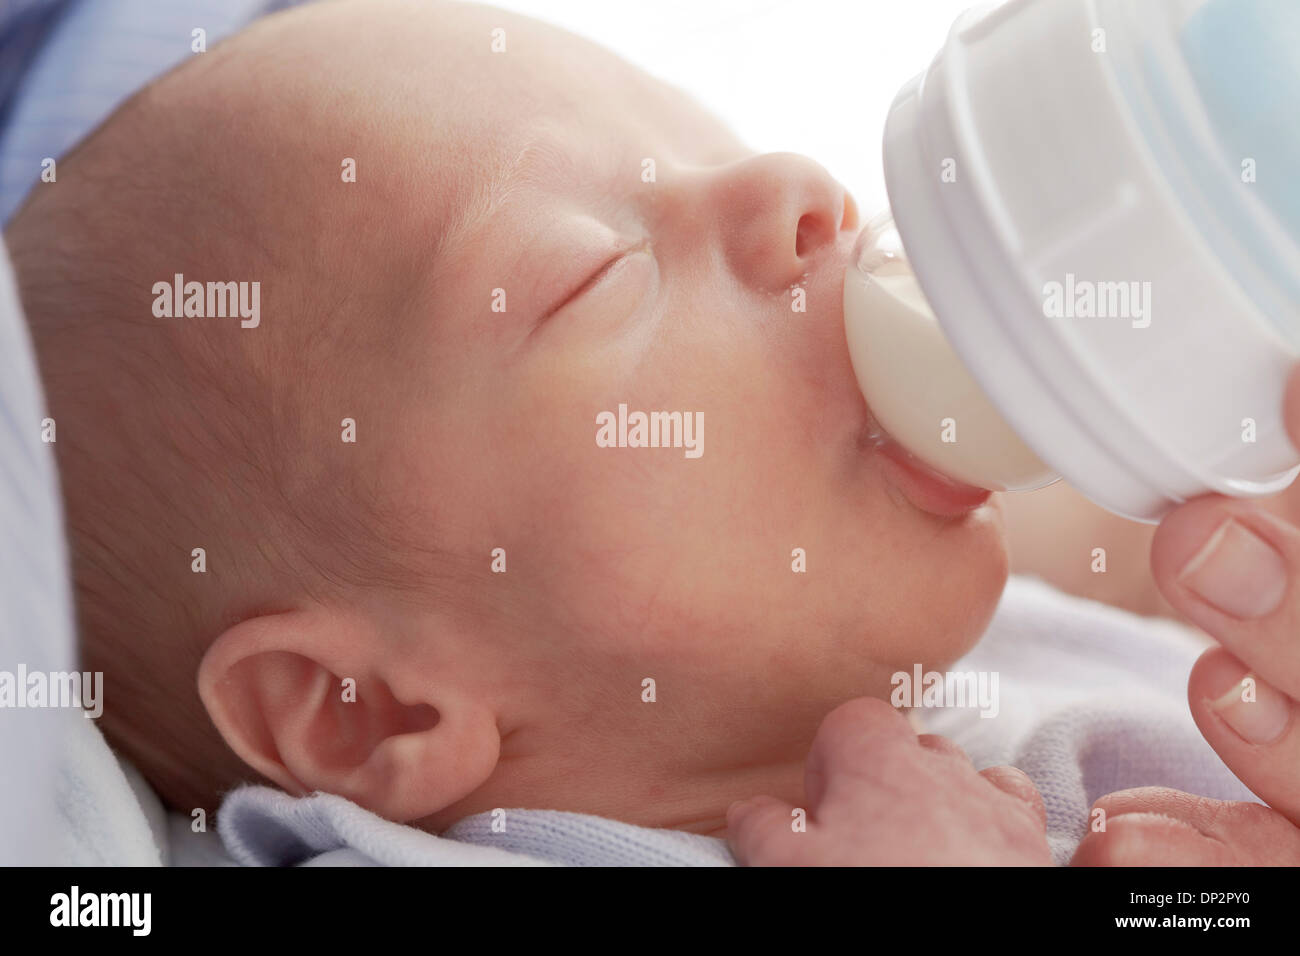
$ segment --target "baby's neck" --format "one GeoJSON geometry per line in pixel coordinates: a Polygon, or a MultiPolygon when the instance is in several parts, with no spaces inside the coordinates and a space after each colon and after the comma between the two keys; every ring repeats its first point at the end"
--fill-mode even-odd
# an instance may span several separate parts
{"type": "Polygon", "coordinates": [[[557,759],[547,750],[512,756],[503,751],[501,763],[490,784],[442,812],[415,823],[430,832],[440,833],[462,818],[499,807],[558,810],[589,814],[649,828],[661,828],[714,836],[726,836],[726,811],[734,801],[762,795],[776,796],[797,806],[802,805],[805,754],[769,762],[682,771],[624,761],[612,764],[584,760],[579,768],[572,752],[557,759]],[[599,784],[593,785],[594,767],[602,767],[599,784]]]}

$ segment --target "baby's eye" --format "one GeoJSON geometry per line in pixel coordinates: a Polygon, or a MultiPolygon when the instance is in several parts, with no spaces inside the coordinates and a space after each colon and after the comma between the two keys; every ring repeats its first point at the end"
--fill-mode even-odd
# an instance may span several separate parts
{"type": "Polygon", "coordinates": [[[544,321],[563,312],[574,311],[586,312],[597,309],[617,319],[631,313],[649,285],[657,276],[657,265],[647,242],[643,241],[635,245],[626,247],[608,258],[595,269],[582,276],[557,304],[543,317],[544,321]]]}
{"type": "Polygon", "coordinates": [[[580,298],[588,291],[603,281],[605,277],[619,265],[627,253],[621,252],[606,260],[598,269],[586,276],[561,302],[552,312],[558,312],[562,310],[570,303],[580,298]]]}

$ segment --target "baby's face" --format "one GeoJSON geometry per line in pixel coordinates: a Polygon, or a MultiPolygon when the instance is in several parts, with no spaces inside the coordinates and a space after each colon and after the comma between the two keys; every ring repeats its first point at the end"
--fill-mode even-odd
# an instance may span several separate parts
{"type": "MultiPolygon", "coordinates": [[[[302,21],[302,44],[334,51],[319,63],[278,50],[275,71],[301,70],[323,111],[337,88],[369,102],[359,116],[339,110],[310,142],[327,171],[355,157],[357,182],[326,174],[310,198],[322,212],[314,225],[381,319],[355,334],[367,359],[339,390],[359,390],[358,446],[411,536],[426,543],[429,592],[419,630],[429,645],[462,640],[482,667],[473,692],[500,709],[500,722],[529,730],[502,743],[503,769],[516,759],[520,777],[483,806],[544,804],[664,823],[653,811],[615,807],[634,779],[646,786],[623,802],[663,803],[674,781],[730,768],[784,764],[784,781],[796,781],[813,731],[831,706],[852,696],[886,694],[894,670],[950,663],[981,634],[1007,574],[999,513],[992,503],[952,518],[925,512],[902,490],[867,438],[867,409],[855,385],[843,335],[842,278],[860,220],[847,192],[814,162],[792,155],[755,155],[691,100],[587,41],[490,8],[379,5],[363,16],[326,6],[302,21]],[[675,412],[693,430],[660,434],[660,448],[621,441],[620,408],[627,413],[675,412]],[[549,753],[551,775],[524,771],[531,753],[549,753]],[[645,679],[655,681],[655,703],[645,701],[645,679]]],[[[270,115],[265,129],[300,128],[304,117],[270,115]]],[[[272,309],[264,304],[263,329],[276,336],[272,309]]]]}

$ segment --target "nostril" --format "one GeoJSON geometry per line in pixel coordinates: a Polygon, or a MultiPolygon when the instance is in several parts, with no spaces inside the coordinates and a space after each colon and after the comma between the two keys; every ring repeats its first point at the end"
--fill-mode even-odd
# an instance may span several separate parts
{"type": "Polygon", "coordinates": [[[812,214],[805,214],[798,220],[796,231],[796,257],[802,258],[815,248],[819,227],[816,216],[812,214]]]}

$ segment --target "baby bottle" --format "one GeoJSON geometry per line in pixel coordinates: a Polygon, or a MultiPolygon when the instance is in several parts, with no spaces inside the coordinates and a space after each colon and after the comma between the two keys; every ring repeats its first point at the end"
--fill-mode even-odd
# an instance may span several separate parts
{"type": "Polygon", "coordinates": [[[881,430],[922,461],[960,481],[1003,492],[1036,489],[1060,477],[1105,508],[1138,521],[1156,521],[1174,504],[1203,493],[1261,496],[1285,489],[1300,471],[1300,453],[1291,445],[1281,418],[1286,378],[1300,351],[1300,112],[1300,5],[1290,0],[1014,0],[963,14],[929,68],[900,90],[886,123],[882,156],[891,211],[866,225],[844,282],[845,331],[858,383],[881,430]]]}

